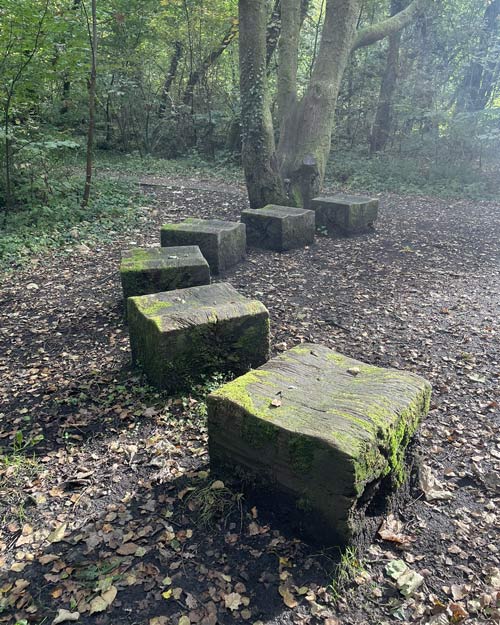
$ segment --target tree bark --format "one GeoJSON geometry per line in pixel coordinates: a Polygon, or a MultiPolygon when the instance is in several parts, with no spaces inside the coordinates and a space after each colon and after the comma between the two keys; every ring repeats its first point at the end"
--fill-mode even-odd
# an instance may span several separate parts
{"type": "Polygon", "coordinates": [[[201,82],[209,70],[237,36],[239,29],[239,25],[238,20],[233,19],[232,23],[220,44],[206,56],[198,70],[192,72],[189,78],[183,97],[183,103],[187,105],[192,103],[194,88],[201,82]]]}
{"type": "Polygon", "coordinates": [[[281,174],[286,183],[291,203],[309,207],[311,199],[318,194],[322,183],[331,146],[331,134],[336,103],[341,80],[350,54],[360,8],[360,0],[327,0],[325,18],[321,42],[309,84],[302,100],[296,103],[285,117],[278,147],[278,160],[281,174]]]}
{"type": "MultiPolygon", "coordinates": [[[[391,130],[393,113],[393,98],[396,87],[399,70],[399,58],[401,39],[401,31],[397,31],[389,36],[388,41],[388,47],[386,63],[384,74],[382,79],[375,119],[372,128],[370,139],[370,153],[375,153],[383,150],[387,143],[391,130]]],[[[403,9],[405,0],[391,0],[391,15],[394,15],[403,9]]]]}
{"type": "Polygon", "coordinates": [[[182,42],[177,40],[174,44],[175,49],[171,59],[169,70],[165,78],[158,110],[158,118],[163,118],[165,114],[170,89],[177,73],[178,66],[182,53],[182,42]]]}
{"type": "Polygon", "coordinates": [[[268,98],[266,68],[266,16],[265,3],[260,0],[240,0],[239,5],[240,37],[240,79],[242,138],[242,161],[244,169],[250,205],[252,209],[262,207],[269,203],[286,204],[286,198],[277,165],[272,121],[268,98]]]}
{"type": "Polygon", "coordinates": [[[498,56],[498,51],[500,27],[500,0],[493,0],[485,10],[478,48],[474,55],[475,59],[468,67],[460,88],[457,106],[458,112],[475,112],[483,110],[487,105],[491,97],[500,73],[500,62],[498,56]]]}
{"type": "MultiPolygon", "coordinates": [[[[327,0],[321,41],[307,89],[300,100],[289,98],[283,117],[278,148],[275,155],[273,131],[267,98],[265,69],[266,49],[264,3],[256,0],[240,0],[240,59],[243,142],[243,162],[251,204],[257,206],[270,202],[283,203],[283,189],[286,189],[286,203],[308,207],[312,198],[319,193],[323,181],[330,148],[335,109],[341,80],[350,54],[356,48],[370,44],[405,27],[429,0],[414,0],[403,12],[355,34],[362,0],[327,0]],[[283,184],[277,182],[276,168],[278,168],[283,184]]],[[[286,70],[287,93],[293,92],[293,67],[286,70]]],[[[295,16],[295,5],[289,4],[292,10],[295,16]]],[[[290,17],[291,23],[295,25],[295,17],[290,17]]]]}
{"type": "MultiPolygon", "coordinates": [[[[282,8],[282,0],[275,0],[269,23],[268,21],[266,40],[266,61],[268,68],[274,53],[278,45],[282,28],[281,14],[282,8]]],[[[300,27],[301,29],[309,10],[311,0],[299,0],[300,4],[300,27]]]]}
{"type": "Polygon", "coordinates": [[[96,0],[91,0],[91,21],[88,25],[89,29],[89,38],[91,49],[91,67],[90,76],[88,82],[88,103],[89,117],[87,137],[86,166],[86,177],[82,202],[81,205],[83,209],[87,207],[90,195],[92,181],[93,159],[93,151],[95,124],[96,78],[97,80],[97,29],[96,0]]]}
{"type": "Polygon", "coordinates": [[[279,60],[277,84],[278,90],[278,115],[280,128],[281,127],[287,112],[295,106],[297,98],[297,80],[300,27],[300,0],[281,0],[281,35],[279,41],[279,60]]]}

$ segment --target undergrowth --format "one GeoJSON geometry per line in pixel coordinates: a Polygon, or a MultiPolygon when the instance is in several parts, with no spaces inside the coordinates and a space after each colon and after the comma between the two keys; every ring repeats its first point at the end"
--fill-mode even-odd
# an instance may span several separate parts
{"type": "Polygon", "coordinates": [[[151,175],[166,177],[170,175],[175,176],[205,178],[224,181],[228,183],[243,183],[243,172],[231,153],[220,153],[215,160],[208,160],[198,153],[194,152],[188,156],[175,159],[166,159],[147,155],[142,157],[137,154],[116,154],[109,152],[101,152],[99,156],[99,163],[98,168],[101,173],[106,172],[128,174],[151,175]]]}
{"type": "Polygon", "coordinates": [[[132,227],[138,220],[140,213],[137,207],[142,205],[139,190],[131,181],[115,180],[96,178],[93,187],[91,199],[87,208],[83,209],[80,204],[81,178],[71,180],[70,191],[53,196],[45,203],[23,205],[14,207],[0,216],[1,235],[0,240],[0,267],[14,267],[28,260],[34,255],[52,248],[60,248],[84,242],[100,240],[111,240],[115,233],[132,227]]]}
{"type": "Polygon", "coordinates": [[[216,523],[222,521],[224,526],[233,513],[239,510],[241,522],[242,520],[242,503],[243,495],[240,493],[233,493],[220,479],[216,481],[198,488],[192,491],[186,500],[186,505],[195,512],[198,524],[202,527],[207,528],[213,527],[216,523]]]}
{"type": "Polygon", "coordinates": [[[333,152],[327,167],[326,184],[335,186],[339,185],[348,189],[375,193],[390,192],[406,195],[423,195],[447,198],[465,198],[479,200],[500,200],[500,179],[493,163],[483,169],[464,161],[450,161],[404,155],[384,154],[371,156],[351,150],[333,152]]]}

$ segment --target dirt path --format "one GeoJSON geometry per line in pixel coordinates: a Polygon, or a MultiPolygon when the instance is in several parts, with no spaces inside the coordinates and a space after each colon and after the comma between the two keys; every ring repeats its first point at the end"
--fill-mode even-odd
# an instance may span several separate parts
{"type": "Polygon", "coordinates": [[[365,553],[344,557],[343,571],[353,574],[338,597],[328,591],[338,553],[303,544],[287,534],[282,523],[225,488],[214,499],[208,474],[203,389],[194,389],[191,397],[169,398],[144,385],[140,377],[128,368],[129,352],[117,271],[120,249],[135,244],[158,244],[160,224],[190,215],[237,219],[246,201],[241,189],[209,184],[190,189],[185,180],[167,181],[149,178],[141,231],[117,235],[115,243],[35,259],[30,269],[5,277],[0,294],[1,445],[11,452],[14,446],[25,449],[0,470],[0,571],[0,622],[51,623],[59,609],[80,613],[78,623],[156,625],[198,623],[310,623],[341,624],[428,623],[434,625],[454,622],[493,623],[500,575],[498,525],[500,444],[498,434],[499,207],[486,203],[448,202],[419,198],[383,197],[376,234],[348,239],[317,238],[315,246],[281,255],[250,249],[247,261],[221,277],[246,294],[261,299],[270,309],[274,348],[284,349],[305,340],[323,343],[366,362],[412,370],[428,378],[434,386],[433,408],[416,441],[421,465],[438,479],[439,498],[429,501],[416,486],[409,506],[389,522],[384,541],[379,536],[365,553]],[[424,583],[411,598],[403,597],[384,568],[397,558],[424,576],[424,583]],[[36,451],[36,461],[21,460],[36,451]]]}

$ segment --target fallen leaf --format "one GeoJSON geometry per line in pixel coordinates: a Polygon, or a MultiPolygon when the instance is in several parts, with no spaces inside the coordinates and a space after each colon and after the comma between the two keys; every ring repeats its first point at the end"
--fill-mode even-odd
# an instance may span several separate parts
{"type": "Polygon", "coordinates": [[[224,596],[225,607],[233,611],[238,609],[242,602],[241,599],[241,595],[233,592],[228,594],[224,596]]]}
{"type": "Polygon", "coordinates": [[[101,597],[103,596],[96,596],[90,603],[90,607],[89,614],[91,615],[95,613],[101,612],[106,610],[108,606],[108,603],[101,597]]]}
{"type": "Polygon", "coordinates": [[[458,603],[451,603],[448,607],[452,614],[451,619],[451,623],[458,623],[466,619],[469,615],[462,605],[458,603]]]}
{"type": "Polygon", "coordinates": [[[292,609],[296,607],[298,603],[289,588],[285,586],[280,586],[278,590],[280,595],[281,595],[286,606],[292,609]]]}
{"type": "Polygon", "coordinates": [[[383,522],[378,531],[378,535],[384,540],[390,542],[402,545],[407,544],[413,539],[403,533],[403,524],[391,513],[383,522]]]}
{"type": "Polygon", "coordinates": [[[130,542],[131,543],[126,543],[121,545],[116,551],[117,554],[122,555],[131,555],[135,554],[139,547],[137,544],[130,542]]]}
{"type": "Polygon", "coordinates": [[[401,593],[406,597],[412,596],[415,592],[422,584],[424,580],[423,576],[417,572],[412,570],[413,569],[409,569],[398,577],[396,584],[401,593]]]}
{"type": "Polygon", "coordinates": [[[50,533],[48,537],[47,536],[47,540],[50,544],[60,542],[63,540],[67,527],[67,523],[63,523],[50,533]]]}
{"type": "Polygon", "coordinates": [[[103,592],[101,596],[104,601],[108,604],[109,607],[116,597],[117,593],[117,589],[115,586],[111,586],[107,591],[103,592]]]}
{"type": "Polygon", "coordinates": [[[79,620],[80,616],[80,612],[72,612],[65,609],[59,609],[57,614],[53,621],[52,620],[52,625],[57,625],[64,622],[74,622],[79,620]]]}
{"type": "Polygon", "coordinates": [[[392,578],[396,580],[404,573],[409,569],[409,568],[404,561],[396,559],[388,563],[385,568],[386,574],[392,578]]]}
{"type": "Polygon", "coordinates": [[[425,495],[427,501],[451,499],[453,496],[451,492],[443,488],[443,486],[435,477],[429,467],[425,466],[421,466],[419,472],[419,484],[421,489],[425,495]]]}

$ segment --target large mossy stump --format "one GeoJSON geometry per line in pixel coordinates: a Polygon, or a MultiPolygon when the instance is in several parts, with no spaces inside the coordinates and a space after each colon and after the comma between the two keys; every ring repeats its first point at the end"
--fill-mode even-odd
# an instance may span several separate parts
{"type": "Polygon", "coordinates": [[[183,247],[143,248],[136,248],[123,252],[120,268],[120,272],[124,298],[150,294],[177,289],[210,284],[210,269],[198,246],[181,246],[183,247]]]}
{"type": "Polygon", "coordinates": [[[364,233],[373,230],[373,226],[378,216],[378,212],[379,200],[368,197],[342,195],[330,196],[332,197],[322,196],[316,198],[311,201],[311,208],[315,211],[316,219],[316,227],[324,228],[330,234],[340,233],[346,235],[364,233]]]}
{"type": "Polygon", "coordinates": [[[248,245],[280,252],[302,247],[313,243],[315,232],[315,216],[314,211],[298,208],[273,205],[269,205],[259,209],[247,209],[242,212],[241,219],[246,226],[247,238],[248,245]]]}
{"type": "Polygon", "coordinates": [[[226,282],[211,285],[128,298],[127,309],[132,357],[133,363],[141,367],[152,385],[172,391],[184,389],[192,382],[199,381],[203,376],[216,372],[227,372],[242,373],[265,363],[269,356],[269,314],[264,305],[258,301],[247,299],[226,282]]]}
{"type": "Polygon", "coordinates": [[[415,374],[372,366],[346,357],[322,346],[305,344],[276,357],[263,366],[223,386],[208,397],[208,426],[210,463],[214,475],[238,475],[254,494],[266,493],[265,501],[287,510],[288,518],[294,518],[305,534],[323,543],[344,545],[360,537],[366,538],[371,529],[365,513],[379,486],[397,486],[403,482],[405,450],[420,421],[428,413],[431,390],[429,383],[415,374]]]}
{"type": "Polygon", "coordinates": [[[245,258],[246,254],[246,241],[245,224],[215,219],[208,220],[193,218],[189,218],[180,223],[164,225],[161,230],[161,246],[180,245],[198,245],[203,255],[207,260],[213,273],[217,274],[230,268],[245,258]]]}

